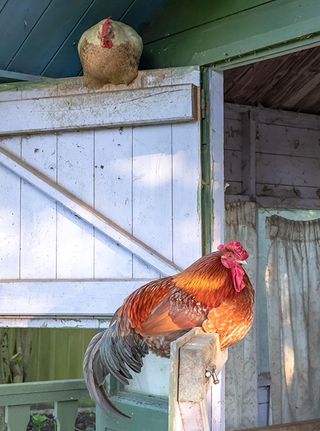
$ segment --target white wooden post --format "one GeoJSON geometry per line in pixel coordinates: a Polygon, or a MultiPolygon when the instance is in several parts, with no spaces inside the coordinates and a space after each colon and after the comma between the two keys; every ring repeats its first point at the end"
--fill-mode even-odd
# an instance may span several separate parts
{"type": "MultiPolygon", "coordinates": [[[[224,200],[224,102],[223,79],[223,73],[209,70],[209,112],[208,112],[210,124],[210,153],[212,158],[211,163],[212,170],[211,175],[212,183],[213,215],[213,242],[212,246],[215,250],[218,245],[224,242],[224,209],[225,205],[224,200]]],[[[224,368],[220,374],[220,384],[212,386],[210,399],[212,416],[212,431],[224,431],[225,427],[225,387],[224,368]]]]}
{"type": "Polygon", "coordinates": [[[201,328],[195,328],[171,344],[171,353],[170,362],[171,366],[170,385],[169,408],[169,431],[211,431],[211,425],[206,402],[207,394],[213,382],[212,376],[216,376],[220,371],[226,362],[228,354],[227,350],[221,351],[220,348],[219,337],[216,333],[208,334],[203,332],[201,328]]]}

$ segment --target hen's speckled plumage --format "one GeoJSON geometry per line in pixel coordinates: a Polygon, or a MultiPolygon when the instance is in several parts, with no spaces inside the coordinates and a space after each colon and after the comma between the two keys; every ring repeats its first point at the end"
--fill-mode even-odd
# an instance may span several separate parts
{"type": "Polygon", "coordinates": [[[143,365],[143,357],[151,350],[161,356],[169,356],[171,342],[192,328],[200,326],[207,332],[215,332],[219,333],[221,349],[225,349],[241,340],[251,328],[253,321],[254,290],[248,277],[241,265],[248,254],[239,243],[234,242],[220,247],[219,251],[203,257],[179,274],[150,282],[133,292],[116,312],[108,329],[94,337],[88,347],[84,362],[84,375],[91,396],[104,410],[122,414],[111,403],[107,396],[103,385],[106,375],[111,374],[125,385],[131,377],[130,370],[140,372],[143,365]]]}
{"type": "Polygon", "coordinates": [[[84,32],[79,41],[78,48],[78,52],[83,69],[85,85],[92,88],[99,88],[107,84],[128,84],[134,80],[138,73],[138,67],[143,47],[143,43],[141,37],[130,27],[122,22],[114,21],[110,17],[101,21],[84,32]]]}

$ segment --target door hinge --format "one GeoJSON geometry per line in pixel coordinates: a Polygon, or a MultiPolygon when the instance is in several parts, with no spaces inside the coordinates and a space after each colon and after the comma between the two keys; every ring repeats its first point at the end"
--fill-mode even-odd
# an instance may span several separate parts
{"type": "Polygon", "coordinates": [[[202,119],[204,119],[206,116],[207,107],[206,94],[204,88],[201,88],[200,99],[201,118],[202,119]]]}

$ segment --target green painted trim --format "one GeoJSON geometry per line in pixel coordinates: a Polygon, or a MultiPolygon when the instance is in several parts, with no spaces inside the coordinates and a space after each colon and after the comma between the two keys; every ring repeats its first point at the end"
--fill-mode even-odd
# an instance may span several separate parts
{"type": "Polygon", "coordinates": [[[202,187],[201,194],[201,209],[202,231],[202,254],[204,255],[211,252],[212,236],[212,215],[213,209],[211,191],[211,166],[210,159],[211,161],[210,148],[210,123],[207,108],[209,105],[209,68],[205,67],[201,69],[202,95],[201,100],[203,115],[201,122],[201,183],[202,187]]]}
{"type": "Polygon", "coordinates": [[[281,44],[277,46],[269,47],[265,49],[255,51],[239,57],[235,57],[226,61],[223,61],[214,65],[215,69],[221,71],[228,70],[233,68],[251,64],[255,62],[269,59],[292,53],[306,49],[309,49],[320,45],[320,33],[307,36],[296,41],[292,41],[287,44],[281,44]]]}
{"type": "Polygon", "coordinates": [[[96,429],[100,431],[107,429],[121,431],[125,431],[130,429],[130,431],[150,431],[154,430],[159,431],[167,431],[168,427],[168,402],[166,399],[134,393],[121,392],[116,396],[112,396],[111,400],[120,410],[129,415],[132,419],[118,418],[113,415],[106,416],[99,408],[97,408],[96,417],[96,429]]]}
{"type": "Polygon", "coordinates": [[[146,45],[144,51],[148,67],[167,67],[187,65],[198,65],[213,64],[214,66],[223,64],[225,69],[236,61],[240,62],[242,58],[248,56],[248,60],[263,58],[270,58],[281,53],[308,47],[320,43],[320,2],[316,0],[274,0],[269,2],[224,18],[201,25],[146,45]]]}
{"type": "Polygon", "coordinates": [[[0,406],[15,405],[26,405],[56,401],[78,400],[84,398],[88,398],[89,396],[84,380],[80,379],[73,380],[67,380],[51,381],[26,383],[6,384],[0,385],[0,406]]]}

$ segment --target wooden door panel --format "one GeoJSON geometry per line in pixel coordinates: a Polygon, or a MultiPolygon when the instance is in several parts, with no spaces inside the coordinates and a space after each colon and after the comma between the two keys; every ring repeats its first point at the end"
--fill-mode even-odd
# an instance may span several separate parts
{"type": "Polygon", "coordinates": [[[8,311],[0,309],[15,324],[16,315],[23,314],[38,321],[43,307],[43,320],[74,315],[84,319],[92,318],[92,326],[97,326],[97,320],[113,313],[120,303],[111,299],[110,280],[117,280],[117,288],[128,294],[128,281],[140,279],[145,281],[175,272],[191,263],[201,254],[201,237],[199,193],[201,187],[200,170],[200,125],[197,106],[197,87],[199,83],[199,73],[192,70],[184,73],[156,75],[143,83],[146,87],[125,90],[116,88],[87,94],[77,87],[70,94],[70,88],[45,93],[45,89],[23,92],[19,101],[11,93],[7,100],[1,95],[1,106],[8,115],[14,113],[16,125],[0,118],[0,175],[3,179],[0,200],[2,215],[0,222],[0,236],[7,248],[1,253],[0,267],[4,269],[0,277],[3,300],[8,295],[8,311]],[[90,287],[99,289],[100,301],[93,316],[95,295],[88,305],[80,301],[75,309],[71,298],[81,294],[81,282],[86,289],[95,281],[90,287]],[[14,285],[27,300],[13,308],[14,300],[10,296],[14,285]],[[59,300],[64,286],[68,289],[66,305],[59,300]],[[45,307],[41,288],[52,301],[52,305],[45,307]],[[38,295],[39,307],[31,303],[38,295]],[[104,301],[113,305],[103,308],[104,301]],[[21,136],[7,137],[13,133],[21,136]],[[7,278],[14,284],[7,284],[7,278]],[[123,282],[123,290],[118,282],[123,282]]]}

